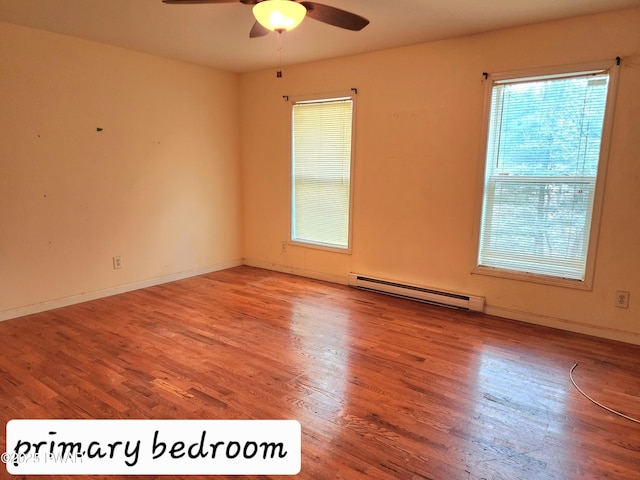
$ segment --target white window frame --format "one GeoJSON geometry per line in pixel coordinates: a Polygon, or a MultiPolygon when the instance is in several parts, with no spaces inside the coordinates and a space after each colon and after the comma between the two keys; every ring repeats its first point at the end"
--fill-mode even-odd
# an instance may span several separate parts
{"type": "Polygon", "coordinates": [[[290,167],[289,178],[289,244],[296,246],[344,254],[352,254],[352,238],[354,175],[356,117],[357,103],[356,99],[357,95],[354,89],[348,91],[343,91],[311,95],[302,95],[291,98],[290,112],[289,117],[290,146],[289,167],[290,167]],[[351,138],[350,177],[348,215],[348,238],[346,247],[310,241],[294,238],[295,206],[294,168],[293,135],[293,108],[296,103],[329,101],[347,99],[352,101],[351,138]]]}
{"type": "Polygon", "coordinates": [[[587,290],[592,289],[604,194],[606,176],[613,123],[615,99],[618,79],[619,62],[605,61],[533,69],[492,74],[487,76],[485,82],[481,153],[481,165],[478,178],[478,198],[476,220],[474,232],[475,246],[473,253],[472,273],[516,280],[587,290]],[[479,254],[482,223],[487,155],[493,86],[495,82],[517,79],[525,81],[547,77],[551,78],[566,77],[587,72],[603,72],[609,72],[609,81],[601,141],[599,160],[594,193],[591,224],[590,228],[584,279],[580,280],[479,265],[479,254]]]}

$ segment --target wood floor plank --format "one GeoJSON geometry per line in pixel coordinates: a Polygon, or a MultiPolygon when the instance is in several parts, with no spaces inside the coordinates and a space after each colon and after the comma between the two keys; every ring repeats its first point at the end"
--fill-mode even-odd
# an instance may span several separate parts
{"type": "MultiPolygon", "coordinates": [[[[574,379],[597,400],[632,417],[640,418],[640,347],[376,294],[251,267],[239,267],[0,323],[0,423],[14,418],[297,419],[303,427],[301,479],[463,479],[640,479],[640,425],[603,410],[582,396],[572,384],[568,373],[577,360],[574,379]]],[[[29,480],[76,480],[79,476],[28,476],[29,480]]],[[[0,449],[5,450],[4,427],[0,433],[0,449]]],[[[120,477],[153,480],[159,476],[120,477]]],[[[259,476],[263,479],[291,478],[259,476]]]]}

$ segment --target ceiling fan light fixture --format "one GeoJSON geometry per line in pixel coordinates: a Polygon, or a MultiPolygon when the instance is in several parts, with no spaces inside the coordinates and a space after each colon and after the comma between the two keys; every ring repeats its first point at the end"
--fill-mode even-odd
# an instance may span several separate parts
{"type": "Polygon", "coordinates": [[[307,11],[303,5],[293,0],[264,0],[254,5],[253,9],[253,13],[256,19],[261,25],[270,30],[279,32],[291,30],[295,28],[301,23],[305,16],[307,11]]]}

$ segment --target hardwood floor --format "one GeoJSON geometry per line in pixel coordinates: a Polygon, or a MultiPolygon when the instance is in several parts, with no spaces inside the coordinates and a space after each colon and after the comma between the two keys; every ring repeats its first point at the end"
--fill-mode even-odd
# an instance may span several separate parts
{"type": "MultiPolygon", "coordinates": [[[[0,323],[0,408],[2,425],[13,418],[296,419],[302,424],[302,470],[297,477],[256,477],[260,478],[339,479],[629,479],[640,478],[640,425],[603,410],[586,399],[572,385],[568,373],[577,360],[574,376],[578,385],[595,399],[630,416],[640,418],[640,347],[414,302],[249,267],[240,267],[0,323]]],[[[28,476],[32,479],[79,479],[75,476],[28,476]]],[[[167,478],[150,476],[124,477],[107,476],[90,478],[167,478]]],[[[5,448],[4,426],[0,434],[0,450],[5,448]]]]}

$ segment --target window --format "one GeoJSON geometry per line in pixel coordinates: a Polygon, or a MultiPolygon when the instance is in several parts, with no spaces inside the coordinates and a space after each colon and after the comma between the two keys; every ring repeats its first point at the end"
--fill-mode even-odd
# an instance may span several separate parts
{"type": "Polygon", "coordinates": [[[607,121],[606,111],[612,83],[610,68],[537,76],[493,78],[491,84],[482,208],[478,254],[478,272],[527,278],[539,281],[571,281],[566,283],[584,282],[587,278],[593,261],[592,254],[597,231],[597,218],[594,214],[600,203],[598,178],[602,177],[605,161],[607,121]]]}
{"type": "Polygon", "coordinates": [[[351,174],[352,166],[352,127],[354,100],[352,96],[336,98],[293,102],[292,110],[292,191],[291,240],[323,248],[333,248],[348,252],[350,247],[351,174]]]}

